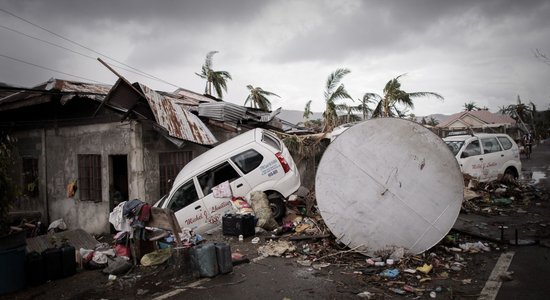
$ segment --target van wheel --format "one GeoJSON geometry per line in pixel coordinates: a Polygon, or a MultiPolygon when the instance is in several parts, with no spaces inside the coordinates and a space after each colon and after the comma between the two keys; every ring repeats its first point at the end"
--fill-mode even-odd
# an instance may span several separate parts
{"type": "Polygon", "coordinates": [[[504,177],[510,177],[514,179],[518,179],[519,175],[515,168],[511,167],[510,167],[506,169],[504,173],[504,177]]]}
{"type": "Polygon", "coordinates": [[[280,195],[275,194],[271,194],[268,198],[269,200],[269,204],[272,211],[273,216],[275,220],[280,221],[285,215],[286,211],[286,207],[284,201],[280,195]]]}

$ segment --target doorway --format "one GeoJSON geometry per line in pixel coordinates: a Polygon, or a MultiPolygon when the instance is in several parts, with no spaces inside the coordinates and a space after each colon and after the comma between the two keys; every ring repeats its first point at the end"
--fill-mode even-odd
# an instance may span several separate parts
{"type": "MultiPolygon", "coordinates": [[[[129,197],[128,188],[128,170],[127,155],[109,155],[110,173],[109,198],[109,212],[110,212],[123,201],[127,201],[129,197]]],[[[111,224],[111,233],[114,229],[111,224]]]]}

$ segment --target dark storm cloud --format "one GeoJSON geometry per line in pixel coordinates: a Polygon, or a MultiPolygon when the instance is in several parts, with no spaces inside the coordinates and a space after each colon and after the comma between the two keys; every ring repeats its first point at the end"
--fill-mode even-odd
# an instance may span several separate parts
{"type": "Polygon", "coordinates": [[[348,55],[374,55],[400,53],[425,45],[439,47],[443,50],[448,47],[469,47],[469,39],[475,38],[479,32],[501,26],[512,26],[508,32],[501,32],[502,35],[490,37],[496,41],[506,38],[508,34],[518,38],[517,29],[529,34],[533,30],[549,29],[550,3],[546,1],[445,1],[380,1],[362,2],[349,14],[340,14],[326,10],[327,18],[315,29],[295,36],[270,57],[281,62],[293,62],[303,60],[337,60],[348,55]],[[514,28],[518,24],[506,24],[511,18],[525,21],[524,28],[514,28]]]}
{"type": "MultiPolygon", "coordinates": [[[[229,84],[227,99],[245,99],[247,84],[259,85],[281,95],[285,108],[302,109],[307,100],[314,99],[314,110],[322,109],[322,87],[327,75],[338,67],[349,67],[353,71],[344,81],[355,99],[367,91],[380,93],[386,81],[402,73],[409,73],[403,84],[406,89],[438,92],[446,97],[445,102],[421,101],[417,104],[418,114],[433,109],[448,113],[459,111],[464,102],[471,101],[494,108],[514,101],[518,93],[546,108],[550,92],[547,82],[550,67],[534,59],[533,50],[540,49],[550,55],[550,1],[472,0],[460,1],[420,0],[407,1],[357,0],[295,1],[289,0],[267,1],[76,1],[0,0],[0,7],[120,61],[186,88],[202,91],[204,82],[196,76],[207,52],[213,50],[221,51],[214,58],[214,68],[230,71],[234,78],[229,84]]],[[[112,84],[116,78],[94,59],[99,55],[69,43],[0,11],[0,25],[7,26],[90,55],[91,59],[42,43],[0,28],[0,53],[73,74],[112,84]]],[[[74,79],[68,76],[22,64],[0,57],[0,81],[27,86],[43,82],[51,77],[74,79]]],[[[127,72],[120,71],[132,81],[141,81],[154,88],[170,90],[174,87],[127,72]]]]}

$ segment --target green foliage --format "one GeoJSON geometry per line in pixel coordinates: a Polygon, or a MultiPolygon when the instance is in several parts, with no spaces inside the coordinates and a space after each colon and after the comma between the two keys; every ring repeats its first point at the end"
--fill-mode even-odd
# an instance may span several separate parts
{"type": "Polygon", "coordinates": [[[227,79],[231,80],[232,78],[229,72],[225,71],[216,71],[212,69],[213,61],[213,56],[219,51],[212,51],[207,53],[205,61],[201,69],[201,73],[194,73],[198,76],[204,79],[206,79],[205,94],[212,95],[212,88],[214,88],[218,98],[223,99],[223,90],[227,92],[227,79]]]}
{"type": "Polygon", "coordinates": [[[324,127],[323,132],[329,132],[339,124],[337,112],[344,110],[348,107],[344,104],[340,104],[336,101],[342,100],[349,99],[353,101],[353,99],[348,93],[343,84],[340,83],[344,76],[350,73],[350,70],[346,69],[338,69],[330,74],[327,80],[324,94],[326,107],[323,113],[324,123],[324,127]]]}
{"type": "Polygon", "coordinates": [[[477,106],[475,102],[467,102],[469,103],[464,103],[464,111],[475,111],[480,110],[480,107],[477,106]]]}
{"type": "Polygon", "coordinates": [[[410,108],[413,109],[414,107],[413,99],[415,98],[431,96],[441,100],[445,99],[440,95],[433,92],[404,92],[401,88],[400,78],[407,74],[402,74],[388,81],[383,90],[383,96],[373,93],[364,94],[372,99],[379,100],[373,112],[373,117],[406,117],[406,109],[410,108]],[[399,107],[401,106],[405,109],[399,107]]]}
{"type": "Polygon", "coordinates": [[[259,109],[265,111],[271,111],[271,103],[268,97],[275,96],[281,98],[277,94],[264,90],[260,87],[254,87],[251,85],[246,85],[250,93],[244,103],[245,107],[249,102],[251,107],[259,109]]]}

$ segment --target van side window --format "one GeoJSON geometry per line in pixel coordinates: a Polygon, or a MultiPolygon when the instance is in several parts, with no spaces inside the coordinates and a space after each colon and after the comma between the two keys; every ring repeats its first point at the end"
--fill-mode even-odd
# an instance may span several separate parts
{"type": "Polygon", "coordinates": [[[263,156],[254,149],[251,149],[246,151],[232,157],[231,159],[239,168],[244,174],[246,174],[257,168],[261,164],[263,160],[263,156]]]}
{"type": "Polygon", "coordinates": [[[191,179],[180,187],[174,194],[172,198],[168,207],[175,212],[193,203],[198,200],[198,195],[193,180],[191,179]]]}
{"type": "Polygon", "coordinates": [[[512,148],[512,142],[506,137],[498,137],[498,141],[499,140],[501,144],[504,149],[504,150],[508,150],[512,148]]]}
{"type": "Polygon", "coordinates": [[[220,165],[217,166],[205,172],[197,177],[200,185],[203,192],[204,196],[208,195],[212,192],[212,188],[226,181],[231,182],[240,177],[236,170],[226,161],[220,165]]]}
{"type": "Polygon", "coordinates": [[[481,149],[480,147],[479,140],[475,140],[466,146],[461,156],[461,158],[464,158],[472,156],[481,155],[481,149]]]}
{"type": "Polygon", "coordinates": [[[482,138],[482,143],[484,151],[484,153],[492,153],[502,151],[502,149],[496,138],[484,138],[483,140],[482,138]]]}

